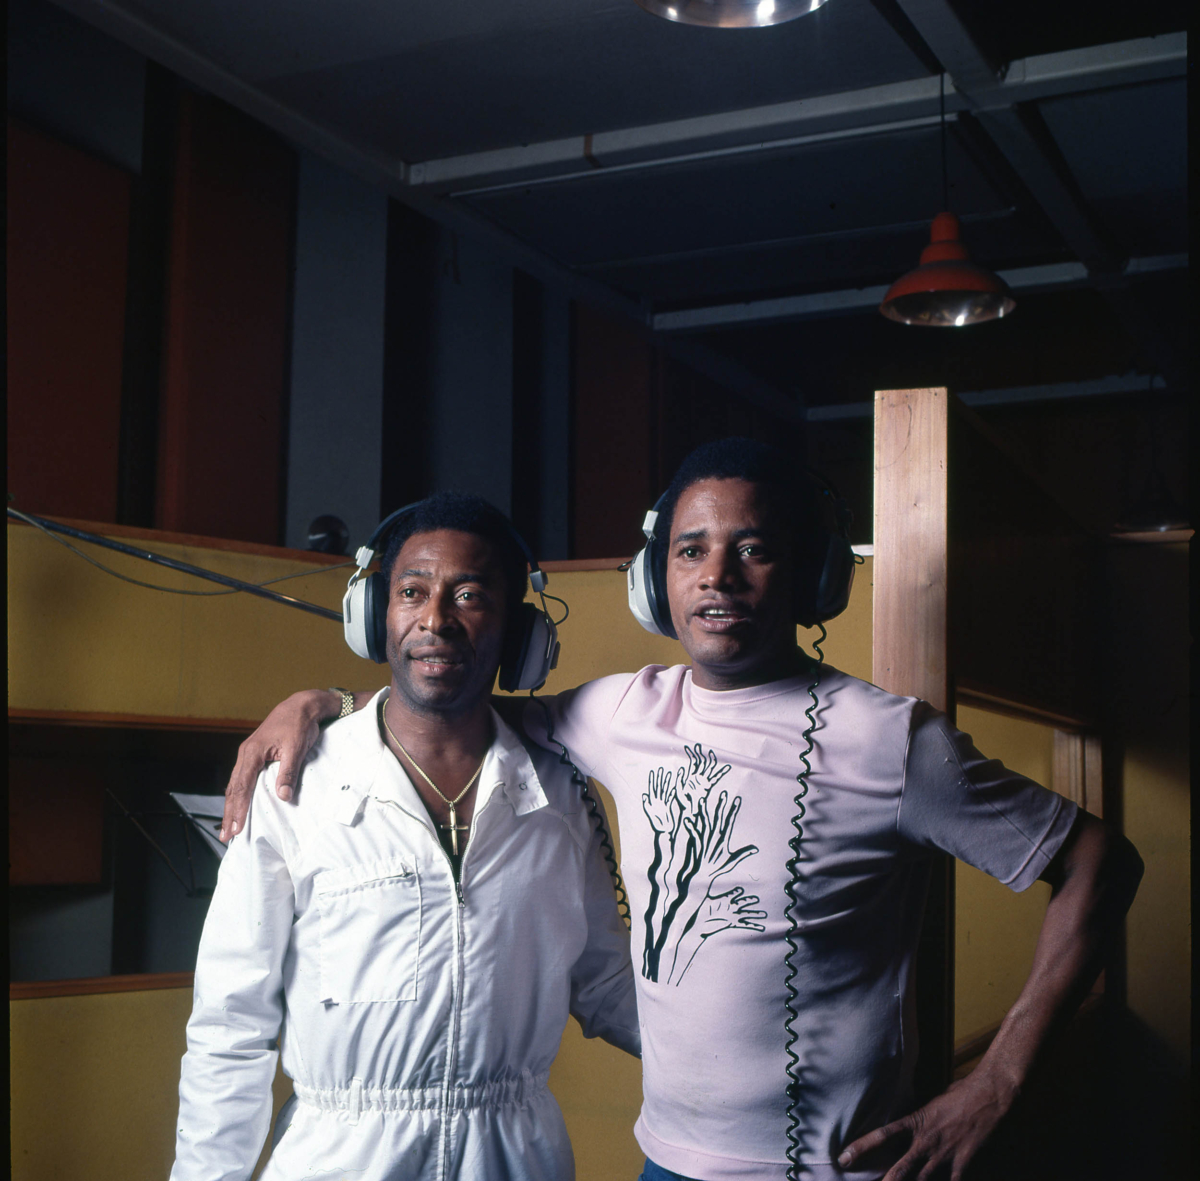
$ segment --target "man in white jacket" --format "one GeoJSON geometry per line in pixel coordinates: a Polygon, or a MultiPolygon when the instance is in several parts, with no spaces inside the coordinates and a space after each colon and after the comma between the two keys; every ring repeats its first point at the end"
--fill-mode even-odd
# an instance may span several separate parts
{"type": "Polygon", "coordinates": [[[249,820],[224,857],[200,947],[182,1076],[174,1181],[248,1179],[267,1137],[277,1057],[294,1081],[295,1098],[284,1113],[264,1179],[353,1177],[358,1181],[463,1178],[558,1180],[574,1175],[570,1143],[546,1079],[570,1012],[585,1030],[637,1055],[640,1047],[628,937],[588,805],[555,758],[524,746],[487,702],[514,609],[524,598],[525,566],[507,522],[478,498],[440,496],[423,503],[395,533],[387,555],[387,653],[393,682],[363,710],[326,728],[314,749],[294,806],[276,798],[274,764],[260,776],[249,820]]]}

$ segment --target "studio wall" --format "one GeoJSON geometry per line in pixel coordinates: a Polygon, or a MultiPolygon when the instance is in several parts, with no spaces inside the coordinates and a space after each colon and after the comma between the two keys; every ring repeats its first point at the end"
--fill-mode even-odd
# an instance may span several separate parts
{"type": "Polygon", "coordinates": [[[44,133],[10,115],[7,130],[7,487],[16,508],[31,512],[63,513],[100,521],[116,521],[123,345],[131,176],[121,168],[44,133]]]}

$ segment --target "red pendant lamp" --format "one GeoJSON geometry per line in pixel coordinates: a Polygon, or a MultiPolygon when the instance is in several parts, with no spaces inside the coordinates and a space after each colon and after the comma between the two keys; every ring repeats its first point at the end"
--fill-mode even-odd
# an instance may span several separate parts
{"type": "MultiPolygon", "coordinates": [[[[966,249],[959,237],[959,221],[953,213],[941,212],[933,219],[930,243],[922,252],[919,265],[896,281],[889,289],[879,309],[883,315],[899,323],[937,327],[960,327],[1002,318],[1017,306],[1008,286],[993,272],[971,262],[966,249]]],[[[945,74],[941,78],[940,96],[943,209],[949,205],[946,151],[945,74]]]]}
{"type": "Polygon", "coordinates": [[[889,289],[880,307],[882,314],[898,323],[939,327],[959,327],[1000,318],[1015,309],[1015,301],[1007,285],[994,273],[970,261],[965,247],[959,239],[959,221],[953,213],[941,212],[933,219],[930,244],[922,251],[919,265],[896,281],[889,289]]]}

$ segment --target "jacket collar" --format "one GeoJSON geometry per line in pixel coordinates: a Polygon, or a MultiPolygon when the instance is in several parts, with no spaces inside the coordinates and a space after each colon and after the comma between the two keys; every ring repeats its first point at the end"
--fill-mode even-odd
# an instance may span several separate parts
{"type": "MultiPolygon", "coordinates": [[[[422,822],[431,823],[421,798],[401,765],[383,741],[379,726],[379,711],[389,691],[386,687],[373,697],[367,707],[341,722],[355,752],[346,768],[347,784],[343,787],[335,809],[335,819],[349,826],[355,822],[368,796],[394,802],[422,822]]],[[[548,800],[530,757],[514,731],[492,710],[495,737],[486,755],[477,790],[476,813],[480,813],[498,789],[519,816],[546,807],[548,800]]]]}

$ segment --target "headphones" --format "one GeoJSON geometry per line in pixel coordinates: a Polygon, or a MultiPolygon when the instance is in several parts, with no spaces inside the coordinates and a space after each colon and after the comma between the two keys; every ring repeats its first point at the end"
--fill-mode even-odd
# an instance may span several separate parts
{"type": "MultiPolygon", "coordinates": [[[[795,622],[809,628],[841,613],[848,604],[856,561],[848,538],[852,515],[847,503],[829,483],[815,473],[806,470],[804,474],[813,487],[822,521],[815,530],[803,532],[797,536],[797,576],[793,613],[795,622]]],[[[642,528],[647,542],[626,569],[629,608],[642,627],[651,633],[677,639],[671,617],[664,575],[665,564],[660,556],[669,539],[656,537],[657,520],[666,496],[665,492],[646,515],[642,528]]]]}
{"type": "MultiPolygon", "coordinates": [[[[541,609],[524,602],[518,605],[508,624],[499,670],[499,687],[507,692],[540,688],[558,661],[559,645],[556,626],[546,608],[544,592],[548,581],[525,542],[509,522],[505,521],[509,533],[526,558],[531,586],[541,597],[541,609]]],[[[382,573],[376,572],[363,576],[397,521],[416,511],[425,502],[416,502],[394,512],[384,519],[355,555],[356,569],[350,580],[343,599],[344,636],[350,649],[361,657],[380,663],[386,663],[386,619],[389,589],[382,573]]]]}

